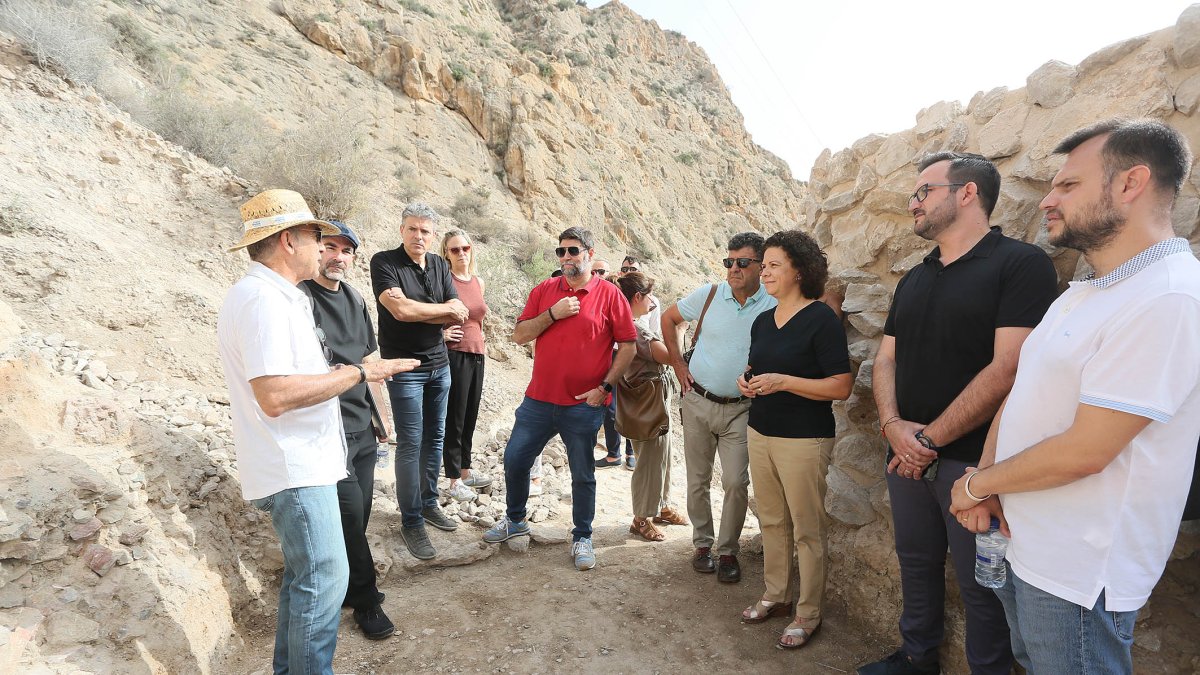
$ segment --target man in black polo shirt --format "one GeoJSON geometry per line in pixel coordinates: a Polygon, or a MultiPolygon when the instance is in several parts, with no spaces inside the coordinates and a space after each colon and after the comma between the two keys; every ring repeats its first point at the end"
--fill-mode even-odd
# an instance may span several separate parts
{"type": "Polygon", "coordinates": [[[424,526],[426,522],[447,532],[457,528],[457,523],[445,515],[438,506],[437,482],[440,471],[450,381],[448,359],[442,332],[443,324],[465,322],[469,311],[457,297],[446,261],[430,251],[436,239],[437,212],[423,203],[412,203],[401,214],[401,247],[373,255],[370,266],[374,294],[378,301],[380,351],[384,358],[403,357],[420,359],[421,366],[390,380],[388,386],[395,424],[397,444],[395,467],[397,496],[402,518],[401,534],[411,554],[425,561],[437,555],[424,526]]]}
{"type": "Polygon", "coordinates": [[[1000,176],[994,165],[982,156],[944,152],[921,160],[915,190],[908,203],[916,234],[938,245],[898,283],[873,369],[873,390],[883,430],[890,447],[887,475],[904,604],[899,624],[903,645],[888,658],[858,669],[861,675],[939,673],[938,651],[944,632],[945,557],[948,545],[966,612],[966,658],[975,675],[1009,673],[1013,662],[1005,613],[994,593],[974,582],[975,537],[949,516],[950,490],[955,480],[978,462],[989,423],[1013,384],[1021,344],[1057,295],[1056,273],[1047,255],[1037,247],[1006,237],[988,223],[999,194],[1000,176]]]}
{"type": "MultiPolygon", "coordinates": [[[[372,389],[371,396],[377,396],[381,390],[377,383],[364,383],[355,386],[340,395],[339,400],[347,453],[347,477],[338,482],[337,487],[343,534],[349,565],[349,584],[343,605],[352,607],[355,620],[368,639],[382,639],[394,634],[394,625],[380,607],[382,595],[376,587],[376,572],[366,534],[371,509],[378,442],[386,439],[386,431],[372,427],[372,403],[368,396],[368,386],[372,389]]],[[[314,321],[319,328],[330,364],[355,364],[365,362],[377,349],[375,333],[363,296],[343,280],[355,259],[360,242],[354,232],[341,222],[332,219],[331,224],[339,229],[340,235],[323,237],[320,273],[313,279],[300,282],[301,288],[312,301],[314,321]]]]}

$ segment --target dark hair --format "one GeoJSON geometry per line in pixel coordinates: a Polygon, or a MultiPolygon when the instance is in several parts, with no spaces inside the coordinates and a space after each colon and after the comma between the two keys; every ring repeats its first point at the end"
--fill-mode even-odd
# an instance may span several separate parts
{"type": "Polygon", "coordinates": [[[747,247],[753,247],[757,257],[761,259],[765,249],[764,242],[764,238],[759,234],[755,232],[745,232],[734,235],[728,242],[727,250],[734,251],[747,247]]]}
{"type": "Polygon", "coordinates": [[[566,239],[573,239],[579,241],[585,249],[594,249],[594,237],[590,230],[576,226],[572,226],[562,232],[558,238],[559,243],[566,239]]]}
{"type": "Polygon", "coordinates": [[[618,285],[626,299],[632,302],[635,294],[640,293],[647,295],[652,292],[654,284],[654,280],[640,272],[631,272],[622,275],[616,279],[614,283],[618,285]]]}
{"type": "Polygon", "coordinates": [[[1159,121],[1147,119],[1130,120],[1121,118],[1113,118],[1076,131],[1058,144],[1053,152],[1057,154],[1068,154],[1085,142],[1095,137],[1107,134],[1101,153],[1107,183],[1118,173],[1140,164],[1149,167],[1153,183],[1172,199],[1177,195],[1188,173],[1192,160],[1187,141],[1179,131],[1159,121]]]}
{"type": "Polygon", "coordinates": [[[998,199],[1001,183],[1001,176],[995,165],[983,156],[977,154],[953,152],[946,151],[927,155],[918,163],[918,173],[932,165],[944,161],[949,161],[950,165],[946,176],[951,183],[972,183],[976,185],[981,207],[986,215],[990,218],[998,199]]]}
{"type": "Polygon", "coordinates": [[[623,263],[634,264],[638,264],[638,259],[632,255],[626,255],[623,259],[623,263]]]}
{"type": "Polygon", "coordinates": [[[764,248],[780,248],[800,275],[800,290],[803,296],[810,299],[816,299],[822,296],[828,276],[828,264],[826,256],[812,237],[799,230],[785,230],[774,234],[766,239],[764,248]]]}

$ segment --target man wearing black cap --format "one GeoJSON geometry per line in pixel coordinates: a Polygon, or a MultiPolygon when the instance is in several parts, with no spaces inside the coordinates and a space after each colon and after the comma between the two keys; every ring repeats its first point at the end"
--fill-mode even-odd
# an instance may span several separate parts
{"type": "MultiPolygon", "coordinates": [[[[337,489],[344,538],[350,570],[348,587],[343,605],[353,607],[355,620],[368,639],[382,639],[394,634],[395,627],[381,608],[382,594],[376,589],[376,575],[372,555],[365,534],[371,510],[378,443],[387,439],[387,431],[382,425],[387,416],[377,414],[374,402],[382,400],[377,384],[362,383],[341,394],[339,400],[347,451],[347,477],[338,482],[337,489]]],[[[321,238],[322,254],[319,274],[313,279],[300,282],[301,289],[312,299],[314,320],[324,338],[325,355],[332,365],[361,363],[377,350],[373,324],[362,295],[343,280],[353,264],[360,242],[354,232],[343,223],[335,220],[329,222],[338,228],[340,234],[321,238]]]]}

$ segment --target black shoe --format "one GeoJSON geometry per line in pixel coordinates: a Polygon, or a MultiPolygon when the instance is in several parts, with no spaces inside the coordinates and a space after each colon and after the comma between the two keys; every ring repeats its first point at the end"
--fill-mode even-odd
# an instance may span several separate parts
{"type": "Polygon", "coordinates": [[[380,640],[391,636],[395,631],[395,626],[383,611],[381,605],[376,605],[366,610],[354,610],[353,615],[355,621],[363,632],[365,637],[372,640],[380,640]]]}
{"type": "Polygon", "coordinates": [[[436,550],[432,544],[424,527],[419,527],[409,528],[401,527],[401,536],[405,543],[410,553],[419,560],[430,560],[436,556],[436,550]]]}
{"type": "Polygon", "coordinates": [[[692,563],[693,568],[696,572],[703,573],[714,573],[716,569],[711,553],[710,547],[700,547],[695,550],[694,557],[692,563]]]}
{"type": "Polygon", "coordinates": [[[858,675],[938,675],[941,671],[939,662],[922,666],[917,666],[912,662],[904,651],[900,649],[882,660],[868,664],[857,669],[858,675]]]}
{"type": "Polygon", "coordinates": [[[720,555],[717,567],[717,571],[718,581],[726,583],[736,583],[740,581],[741,577],[741,572],[739,563],[735,555],[720,555]]]}
{"type": "Polygon", "coordinates": [[[619,457],[614,459],[606,456],[599,459],[595,460],[595,468],[607,468],[618,467],[622,465],[622,461],[619,457]]]}
{"type": "Polygon", "coordinates": [[[449,518],[439,507],[435,506],[427,507],[422,510],[422,515],[426,522],[434,527],[444,531],[454,531],[458,529],[458,522],[449,518]]]}

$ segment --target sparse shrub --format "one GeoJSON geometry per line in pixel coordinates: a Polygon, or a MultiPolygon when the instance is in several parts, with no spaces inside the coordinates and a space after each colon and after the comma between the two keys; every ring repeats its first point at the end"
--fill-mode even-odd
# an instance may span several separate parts
{"type": "Polygon", "coordinates": [[[437,13],[427,6],[415,0],[399,0],[398,4],[407,10],[421,13],[431,17],[436,17],[437,13]]]}
{"type": "Polygon", "coordinates": [[[605,52],[608,57],[613,59],[617,58],[618,54],[618,50],[615,44],[609,43],[605,48],[605,52]]]}
{"type": "Polygon", "coordinates": [[[385,23],[382,19],[368,19],[360,18],[359,23],[370,32],[375,33],[380,33],[384,31],[385,23]]]}
{"type": "Polygon", "coordinates": [[[523,307],[532,286],[525,275],[511,262],[509,249],[505,246],[495,242],[483,242],[480,233],[468,231],[480,245],[475,252],[476,263],[485,284],[484,293],[485,299],[490,311],[498,315],[501,325],[512,326],[523,307]]]}
{"type": "Polygon", "coordinates": [[[568,62],[573,66],[577,67],[591,65],[591,60],[587,55],[581,52],[569,51],[566,55],[568,62]]]}
{"type": "Polygon", "coordinates": [[[552,76],[554,71],[552,67],[549,63],[545,62],[538,62],[539,75],[543,78],[548,79],[552,76]]]}
{"type": "Polygon", "coordinates": [[[185,148],[217,166],[227,166],[241,173],[248,168],[252,156],[263,144],[261,133],[263,122],[260,116],[247,106],[238,104],[223,104],[211,105],[177,87],[154,93],[147,99],[139,120],[165,138],[185,148]]]}
{"type": "Polygon", "coordinates": [[[261,184],[292,189],[302,194],[318,217],[346,220],[370,204],[370,196],[381,172],[370,150],[364,119],[347,110],[335,108],[306,126],[284,134],[280,142],[266,150],[255,176],[261,184]]]}
{"type": "Polygon", "coordinates": [[[423,190],[423,186],[415,176],[415,172],[411,165],[404,163],[399,163],[393,173],[397,181],[396,196],[402,201],[407,202],[412,201],[418,197],[423,190]]]}
{"type": "Polygon", "coordinates": [[[575,3],[571,0],[557,0],[555,7],[561,11],[565,11],[573,7],[575,3]]]}
{"type": "Polygon", "coordinates": [[[467,72],[466,70],[461,64],[451,64],[449,67],[452,78],[457,82],[459,82],[466,78],[467,72]]]}
{"type": "Polygon", "coordinates": [[[129,56],[146,70],[152,70],[158,67],[164,56],[162,48],[149,32],[141,24],[137,19],[130,14],[123,13],[111,15],[106,20],[116,31],[117,36],[115,44],[117,49],[129,56]]]}
{"type": "Polygon", "coordinates": [[[474,192],[463,192],[456,199],[450,210],[451,216],[461,225],[476,221],[484,216],[487,205],[487,197],[474,192]]]}
{"type": "Polygon", "coordinates": [[[555,99],[553,94],[551,91],[547,91],[542,94],[543,99],[548,102],[553,102],[555,99]]]}
{"type": "Polygon", "coordinates": [[[8,0],[0,5],[0,27],[13,35],[33,57],[40,68],[53,67],[59,69],[66,78],[76,83],[95,84],[108,69],[111,63],[109,53],[111,33],[83,8],[65,0],[8,0]]]}
{"type": "Polygon", "coordinates": [[[5,205],[0,206],[0,235],[12,236],[18,233],[33,231],[36,227],[34,216],[26,207],[21,199],[17,197],[11,197],[5,205]]]}
{"type": "Polygon", "coordinates": [[[699,159],[699,153],[693,151],[679,154],[674,158],[679,162],[687,166],[693,166],[699,159]]]}

